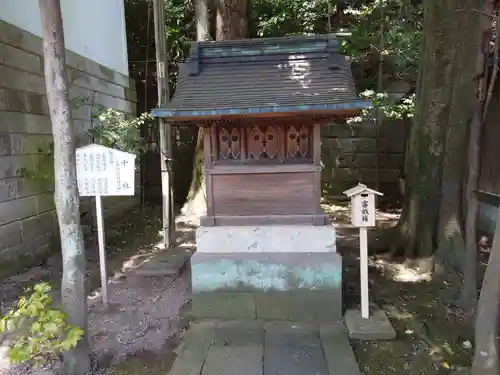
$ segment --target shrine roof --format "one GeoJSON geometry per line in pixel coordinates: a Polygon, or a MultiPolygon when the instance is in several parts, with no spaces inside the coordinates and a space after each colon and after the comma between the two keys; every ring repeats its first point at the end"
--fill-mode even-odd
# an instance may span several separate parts
{"type": "Polygon", "coordinates": [[[184,121],[215,118],[302,114],[334,115],[332,114],[356,115],[364,108],[371,106],[371,102],[357,97],[349,60],[340,54],[339,43],[336,37],[332,35],[251,39],[213,42],[192,42],[189,60],[179,65],[179,75],[175,94],[165,108],[157,108],[152,111],[154,116],[166,118],[171,121],[184,121]]]}
{"type": "Polygon", "coordinates": [[[358,185],[345,191],[343,193],[349,197],[365,193],[369,193],[381,196],[384,194],[380,192],[369,188],[365,185],[360,183],[358,183],[358,185]]]}

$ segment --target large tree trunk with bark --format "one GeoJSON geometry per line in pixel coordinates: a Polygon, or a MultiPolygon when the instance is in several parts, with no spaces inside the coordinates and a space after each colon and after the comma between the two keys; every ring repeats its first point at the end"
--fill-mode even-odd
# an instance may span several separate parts
{"type": "MultiPolygon", "coordinates": [[[[248,34],[248,0],[214,0],[216,13],[216,40],[226,40],[247,38],[248,34]]],[[[187,199],[182,209],[182,214],[185,221],[196,223],[199,217],[205,214],[206,210],[206,191],[204,175],[203,134],[203,129],[199,128],[195,150],[194,163],[191,184],[187,199]]],[[[197,36],[199,39],[210,35],[209,13],[207,7],[207,0],[196,0],[195,6],[197,21],[197,36]]]]}
{"type": "MultiPolygon", "coordinates": [[[[75,148],[75,137],[71,114],[65,56],[64,38],[60,0],[39,0],[40,11],[43,30],[43,43],[44,65],[48,102],[54,140],[55,198],[55,203],[59,226],[62,251],[63,271],[61,290],[62,294],[62,304],[69,324],[80,327],[87,331],[87,308],[85,286],[85,276],[86,270],[84,242],[80,221],[80,206],[76,175],[75,148]]],[[[90,372],[90,363],[88,342],[86,334],[79,342],[76,348],[64,354],[65,371],[69,374],[82,375],[90,372]]]]}
{"type": "Polygon", "coordinates": [[[448,269],[462,266],[465,245],[462,195],[467,154],[462,151],[467,145],[469,133],[468,129],[473,112],[476,56],[472,51],[476,51],[479,32],[478,15],[474,8],[483,6],[480,0],[447,0],[426,1],[424,16],[424,31],[415,118],[409,137],[405,166],[406,194],[402,216],[397,227],[400,241],[397,245],[404,249],[404,254],[407,258],[419,260],[410,264],[415,265],[423,272],[434,272],[437,260],[448,269]],[[435,258],[436,250],[439,256],[435,258]]]}
{"type": "Polygon", "coordinates": [[[472,369],[472,375],[496,375],[500,374],[500,362],[499,335],[500,313],[500,209],[497,218],[495,234],[482,286],[476,319],[475,332],[475,352],[472,369]]]}
{"type": "Polygon", "coordinates": [[[399,224],[407,259],[417,257],[421,260],[417,267],[423,272],[429,272],[433,266],[432,255],[437,242],[436,231],[439,215],[439,204],[443,158],[445,143],[446,128],[450,112],[450,105],[452,92],[453,50],[451,42],[457,6],[457,1],[448,0],[426,1],[424,15],[424,32],[420,68],[416,98],[416,114],[408,142],[406,157],[406,197],[403,214],[399,224]]]}
{"type": "MultiPolygon", "coordinates": [[[[481,0],[473,0],[468,11],[455,11],[455,21],[453,36],[454,53],[452,57],[454,65],[450,111],[445,137],[445,147],[446,151],[444,155],[441,188],[441,199],[439,209],[439,214],[437,258],[438,271],[451,270],[461,271],[465,247],[464,236],[463,195],[463,182],[465,178],[466,155],[463,151],[467,146],[471,116],[473,110],[474,96],[474,76],[476,57],[471,51],[476,50],[477,34],[471,30],[471,26],[478,22],[478,14],[471,9],[481,6],[481,0]]],[[[467,9],[468,0],[461,0],[457,7],[463,9],[467,9]]]]}
{"type": "Polygon", "coordinates": [[[248,38],[249,31],[248,28],[248,14],[249,0],[215,0],[216,10],[216,40],[226,40],[243,39],[248,38]]]}

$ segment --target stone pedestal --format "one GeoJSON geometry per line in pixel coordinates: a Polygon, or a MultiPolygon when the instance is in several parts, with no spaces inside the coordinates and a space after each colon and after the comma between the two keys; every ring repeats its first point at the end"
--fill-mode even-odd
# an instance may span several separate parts
{"type": "Polygon", "coordinates": [[[335,252],[335,229],[331,226],[292,226],[228,227],[200,227],[197,231],[197,253],[191,258],[192,288],[193,293],[192,312],[195,318],[228,319],[253,319],[327,322],[339,320],[342,316],[342,260],[340,255],[335,252]]]}
{"type": "Polygon", "coordinates": [[[394,339],[396,337],[396,333],[386,314],[383,311],[379,310],[372,311],[368,319],[362,318],[360,310],[347,310],[345,317],[345,324],[348,330],[350,339],[365,341],[390,340],[394,339]]]}

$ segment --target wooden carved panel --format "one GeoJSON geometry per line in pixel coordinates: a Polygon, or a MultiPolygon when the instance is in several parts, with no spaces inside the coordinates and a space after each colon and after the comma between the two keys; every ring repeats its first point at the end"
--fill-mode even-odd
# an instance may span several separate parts
{"type": "Polygon", "coordinates": [[[254,126],[249,129],[248,144],[248,150],[250,159],[273,159],[277,157],[279,144],[278,141],[278,130],[273,126],[270,125],[266,126],[254,126]]]}
{"type": "Polygon", "coordinates": [[[267,123],[263,120],[249,124],[239,124],[225,123],[213,129],[213,135],[215,150],[216,160],[231,162],[238,160],[251,164],[296,163],[308,162],[312,157],[313,134],[312,127],[308,124],[303,124],[299,122],[286,123],[285,121],[267,123]]]}
{"type": "Polygon", "coordinates": [[[264,151],[262,144],[264,139],[264,135],[261,130],[259,126],[255,126],[251,128],[248,139],[248,146],[247,146],[250,159],[260,159],[264,151]]]}
{"type": "Polygon", "coordinates": [[[300,130],[299,133],[299,139],[298,146],[299,152],[302,157],[306,157],[309,153],[309,144],[310,140],[309,129],[303,125],[300,130]]]}
{"type": "Polygon", "coordinates": [[[272,126],[268,126],[264,134],[265,136],[265,145],[264,143],[265,152],[268,158],[272,159],[276,158],[278,151],[278,133],[276,128],[272,126]]]}
{"type": "Polygon", "coordinates": [[[287,127],[286,134],[286,140],[287,158],[305,158],[310,156],[310,152],[311,138],[312,134],[309,129],[309,128],[304,125],[299,129],[292,125],[287,127]]]}
{"type": "Polygon", "coordinates": [[[230,160],[239,158],[241,154],[241,136],[240,132],[238,128],[220,128],[218,134],[218,147],[219,155],[220,159],[225,160],[230,160]]]}

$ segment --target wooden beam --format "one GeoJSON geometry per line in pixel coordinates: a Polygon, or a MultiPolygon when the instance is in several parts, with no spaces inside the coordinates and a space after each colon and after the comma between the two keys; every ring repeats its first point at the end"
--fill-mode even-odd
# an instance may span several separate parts
{"type": "Polygon", "coordinates": [[[359,115],[360,111],[359,109],[343,109],[345,110],[331,111],[327,110],[309,111],[280,112],[258,113],[252,114],[218,115],[194,116],[170,117],[164,117],[166,122],[193,122],[193,124],[197,122],[210,120],[214,121],[246,120],[278,118],[282,119],[287,118],[301,118],[304,120],[311,119],[312,122],[314,117],[330,117],[332,120],[339,117],[353,117],[359,115]]]}

